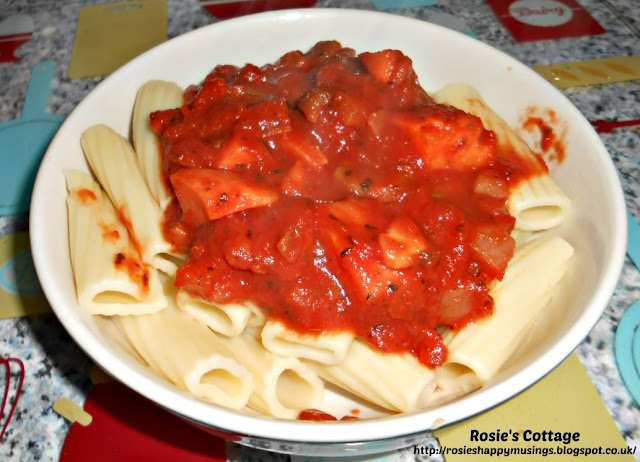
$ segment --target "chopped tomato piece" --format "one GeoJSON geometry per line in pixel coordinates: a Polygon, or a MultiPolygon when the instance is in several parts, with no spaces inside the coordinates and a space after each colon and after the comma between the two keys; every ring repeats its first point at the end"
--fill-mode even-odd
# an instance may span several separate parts
{"type": "Polygon", "coordinates": [[[285,195],[293,197],[305,197],[312,198],[316,200],[327,201],[336,200],[343,197],[347,194],[347,190],[337,185],[333,187],[324,186],[331,183],[331,175],[327,170],[323,169],[319,170],[302,161],[296,161],[292,167],[287,171],[282,180],[281,185],[281,190],[285,195]]]}
{"type": "Polygon", "coordinates": [[[348,227],[343,223],[321,209],[317,214],[318,231],[322,241],[322,246],[331,245],[333,251],[343,256],[352,251],[353,249],[353,243],[350,239],[347,231],[348,227]]]}
{"type": "Polygon", "coordinates": [[[331,98],[331,94],[329,92],[317,89],[315,89],[303,96],[298,103],[298,107],[304,114],[308,121],[314,123],[319,120],[321,112],[328,104],[331,98]]]}
{"type": "Polygon", "coordinates": [[[359,56],[362,62],[375,79],[385,84],[393,83],[396,84],[403,81],[408,76],[413,74],[411,59],[397,50],[385,50],[377,53],[363,53],[359,56]]]}
{"type": "Polygon", "coordinates": [[[252,239],[245,233],[235,233],[224,240],[223,245],[224,259],[234,268],[244,270],[249,270],[255,273],[265,274],[274,263],[274,259],[270,248],[252,239]]]}
{"type": "Polygon", "coordinates": [[[193,95],[191,99],[186,101],[183,107],[183,113],[186,115],[190,113],[209,106],[214,102],[219,101],[226,96],[228,87],[226,81],[220,77],[212,80],[205,81],[193,95]]]}
{"type": "Polygon", "coordinates": [[[509,189],[505,180],[495,171],[488,170],[480,173],[476,178],[474,188],[474,192],[477,194],[498,198],[507,198],[509,195],[509,189]]]}
{"type": "Polygon", "coordinates": [[[386,203],[396,201],[400,199],[406,194],[409,187],[409,180],[396,172],[388,172],[382,173],[373,169],[369,171],[361,169],[355,173],[352,169],[341,166],[336,169],[334,173],[335,178],[349,188],[354,195],[358,197],[367,197],[374,198],[386,203]]]}
{"type": "Polygon", "coordinates": [[[474,307],[473,293],[464,289],[456,288],[447,291],[442,297],[439,318],[439,322],[443,325],[451,325],[463,317],[469,314],[474,307]]]}
{"type": "Polygon", "coordinates": [[[513,256],[515,248],[515,241],[510,235],[503,231],[495,228],[490,225],[482,225],[476,232],[471,242],[471,246],[475,254],[481,262],[485,264],[489,273],[493,277],[497,277],[502,275],[506,269],[508,263],[513,256]]]}
{"type": "Polygon", "coordinates": [[[257,133],[261,133],[263,137],[267,137],[292,131],[291,121],[288,106],[284,99],[277,100],[271,100],[262,102],[249,108],[240,120],[242,127],[248,130],[252,130],[257,133]]]}
{"type": "Polygon", "coordinates": [[[334,217],[344,223],[355,224],[362,227],[377,228],[381,227],[384,222],[375,207],[375,203],[366,199],[346,199],[341,201],[337,201],[327,205],[329,213],[334,217]]]}
{"type": "Polygon", "coordinates": [[[306,246],[310,244],[311,238],[311,234],[307,231],[313,226],[312,215],[311,211],[307,210],[296,219],[292,225],[288,227],[277,243],[276,247],[280,254],[284,257],[287,262],[292,263],[299,258],[306,246]]]}
{"type": "Polygon", "coordinates": [[[341,252],[341,265],[351,277],[361,298],[369,301],[377,299],[381,297],[395,293],[399,288],[397,282],[399,278],[392,270],[384,266],[376,254],[376,249],[362,243],[361,245],[351,245],[341,252]]]}
{"type": "Polygon", "coordinates": [[[244,168],[253,169],[257,169],[273,162],[270,154],[261,139],[256,136],[255,133],[249,130],[236,128],[229,139],[221,145],[216,154],[213,166],[224,169],[244,168]]]}
{"type": "Polygon", "coordinates": [[[288,132],[273,137],[271,138],[276,145],[282,148],[294,157],[299,159],[314,167],[322,167],[328,163],[328,159],[321,151],[298,132],[288,132]]]}
{"type": "Polygon", "coordinates": [[[366,121],[367,117],[366,106],[361,100],[345,92],[341,91],[335,93],[330,105],[337,116],[345,125],[352,126],[362,124],[366,121]]]}
{"type": "Polygon", "coordinates": [[[170,109],[172,110],[157,111],[150,113],[150,124],[152,129],[156,134],[160,135],[164,132],[165,128],[175,123],[182,121],[182,113],[180,109],[170,109]]]}
{"type": "Polygon", "coordinates": [[[252,64],[247,64],[241,69],[239,71],[236,77],[236,83],[254,84],[258,84],[267,83],[267,78],[263,70],[257,66],[252,64]]]}
{"type": "Polygon", "coordinates": [[[414,221],[407,217],[396,217],[390,224],[386,231],[379,236],[379,242],[382,249],[382,259],[386,266],[395,269],[405,268],[415,264],[419,261],[421,252],[424,252],[427,248],[427,241],[414,221]]]}
{"type": "Polygon", "coordinates": [[[182,169],[170,176],[170,180],[183,212],[184,221],[192,226],[199,226],[207,221],[216,219],[243,210],[267,205],[277,200],[278,196],[272,189],[264,185],[250,180],[233,172],[214,169],[182,169]]]}
{"type": "Polygon", "coordinates": [[[427,169],[437,170],[448,169],[461,170],[482,168],[492,165],[497,157],[495,133],[485,130],[480,119],[450,106],[436,105],[425,105],[421,111],[401,112],[389,116],[393,123],[402,128],[411,139],[415,148],[421,155],[427,169]]]}

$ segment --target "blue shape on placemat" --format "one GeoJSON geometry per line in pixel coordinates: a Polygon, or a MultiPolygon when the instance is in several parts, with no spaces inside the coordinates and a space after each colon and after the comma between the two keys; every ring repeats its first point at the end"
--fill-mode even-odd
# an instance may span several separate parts
{"type": "Polygon", "coordinates": [[[437,0],[372,0],[374,8],[378,10],[389,10],[400,9],[413,8],[427,6],[433,6],[437,4],[437,0]]]}
{"type": "Polygon", "coordinates": [[[47,61],[37,64],[33,69],[21,116],[14,120],[8,122],[0,123],[0,170],[0,215],[8,215],[22,213],[29,210],[32,188],[42,158],[51,140],[64,120],[64,116],[49,114],[45,112],[52,80],[54,76],[54,66],[52,62],[47,61]]]}
{"type": "MultiPolygon", "coordinates": [[[[615,354],[618,367],[622,378],[630,393],[640,405],[640,301],[636,301],[623,315],[618,325],[615,336],[615,354]]],[[[636,267],[640,270],[640,225],[632,214],[628,212],[627,218],[628,232],[627,253],[636,267]]]]}
{"type": "Polygon", "coordinates": [[[633,398],[640,404],[640,372],[637,367],[638,365],[634,359],[633,344],[638,342],[633,339],[640,336],[639,328],[640,324],[640,300],[631,306],[625,313],[621,319],[616,330],[614,347],[616,360],[622,379],[633,398]]]}
{"type": "Polygon", "coordinates": [[[632,355],[636,370],[636,374],[640,375],[640,324],[636,327],[632,343],[632,355]]]}
{"type": "Polygon", "coordinates": [[[36,273],[30,249],[26,249],[16,255],[5,263],[0,269],[0,285],[8,292],[21,295],[34,296],[44,296],[43,292],[36,273]]]}
{"type": "Polygon", "coordinates": [[[628,234],[627,253],[637,268],[640,270],[640,225],[632,214],[628,212],[627,220],[628,228],[628,234]]]}

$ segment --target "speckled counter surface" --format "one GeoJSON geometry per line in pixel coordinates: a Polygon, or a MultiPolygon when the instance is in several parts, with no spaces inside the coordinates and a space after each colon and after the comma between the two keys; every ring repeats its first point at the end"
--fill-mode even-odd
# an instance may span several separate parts
{"type": "MultiPolygon", "coordinates": [[[[16,412],[0,447],[0,461],[57,460],[70,425],[52,410],[52,404],[58,397],[65,396],[81,404],[90,386],[89,373],[91,362],[68,336],[52,313],[34,317],[0,321],[0,357],[18,357],[23,359],[27,371],[24,388],[16,412]]],[[[514,41],[483,0],[441,0],[438,6],[399,10],[394,13],[441,23],[444,13],[456,15],[456,26],[470,29],[479,40],[502,50],[529,65],[624,55],[640,55],[640,9],[636,0],[584,0],[580,2],[609,31],[604,35],[538,42],[520,43],[514,41]]],[[[34,37],[17,51],[23,60],[0,67],[0,121],[7,121],[20,115],[31,70],[36,63],[46,59],[56,63],[56,74],[49,105],[49,112],[68,115],[100,79],[68,80],[67,73],[78,15],[82,6],[94,2],[39,0],[0,0],[0,21],[13,14],[26,13],[35,21],[34,37]]],[[[614,359],[613,342],[616,326],[627,307],[640,297],[640,273],[627,259],[617,288],[601,319],[577,351],[590,376],[626,439],[632,445],[640,445],[640,411],[621,381],[614,359]]],[[[568,90],[564,92],[588,119],[623,119],[640,118],[640,81],[568,90]]],[[[618,169],[630,211],[640,218],[640,130],[624,129],[601,136],[618,169]]],[[[169,38],[214,22],[214,18],[204,11],[196,0],[169,0],[169,38]]],[[[239,460],[288,460],[288,457],[232,446],[228,455],[239,460]]],[[[0,217],[0,236],[28,229],[26,216],[0,217]]],[[[317,7],[373,8],[369,0],[319,0],[317,7]]],[[[413,455],[407,452],[406,459],[413,460],[413,455]]]]}

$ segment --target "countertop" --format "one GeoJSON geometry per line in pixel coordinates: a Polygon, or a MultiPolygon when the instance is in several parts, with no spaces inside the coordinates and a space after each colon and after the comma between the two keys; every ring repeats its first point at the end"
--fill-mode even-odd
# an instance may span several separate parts
{"type": "MultiPolygon", "coordinates": [[[[92,363],[70,338],[52,313],[0,321],[0,357],[17,357],[23,359],[27,371],[22,396],[0,447],[0,461],[57,460],[70,424],[52,410],[52,404],[59,397],[64,396],[81,404],[91,385],[89,374],[92,363]]],[[[517,43],[483,0],[442,0],[435,6],[395,10],[393,13],[435,22],[446,20],[455,27],[472,31],[476,38],[509,54],[528,65],[619,56],[640,55],[640,9],[636,0],[585,0],[579,1],[608,32],[601,35],[517,43]]],[[[20,114],[32,67],[43,60],[54,61],[56,69],[48,110],[53,114],[68,115],[101,79],[68,80],[67,74],[79,11],[91,1],[1,0],[0,21],[14,14],[26,14],[32,18],[35,28],[33,37],[17,51],[21,61],[0,65],[0,122],[16,118],[20,114]]],[[[616,290],[599,322],[577,349],[579,357],[629,445],[640,445],[640,409],[623,384],[617,369],[613,352],[614,334],[619,320],[629,305],[640,298],[640,273],[627,258],[616,290]]],[[[588,119],[622,120],[640,118],[640,80],[564,90],[567,96],[588,119]]],[[[629,128],[600,135],[619,172],[628,208],[636,217],[640,217],[640,131],[629,128]]],[[[169,38],[217,21],[195,0],[169,0],[169,38]]],[[[29,229],[26,215],[0,217],[0,238],[10,233],[29,229]]],[[[232,446],[228,450],[229,458],[250,459],[289,460],[287,456],[274,455],[232,446]]],[[[317,7],[374,9],[369,0],[319,0],[317,7]]],[[[406,458],[414,460],[408,452],[406,458]]]]}

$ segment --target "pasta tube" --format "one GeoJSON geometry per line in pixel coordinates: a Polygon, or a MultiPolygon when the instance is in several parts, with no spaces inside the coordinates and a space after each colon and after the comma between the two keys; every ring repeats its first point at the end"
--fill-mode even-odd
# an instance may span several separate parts
{"type": "Polygon", "coordinates": [[[191,294],[185,290],[181,289],[177,293],[176,299],[178,307],[184,311],[205,324],[214,331],[223,335],[232,336],[240,334],[247,325],[260,326],[266,321],[264,315],[260,309],[252,303],[248,301],[242,304],[236,303],[221,304],[213,303],[191,294]]]}
{"type": "Polygon", "coordinates": [[[354,338],[354,334],[347,332],[330,332],[317,335],[307,334],[300,334],[289,329],[280,322],[268,319],[261,333],[262,343],[266,349],[282,356],[291,356],[313,360],[325,364],[337,364],[343,361],[354,338]]]}
{"type": "Polygon", "coordinates": [[[253,375],[254,383],[254,390],[249,399],[249,406],[259,412],[277,417],[295,419],[301,410],[318,407],[322,401],[324,390],[324,384],[312,370],[296,358],[278,356],[266,350],[257,338],[246,332],[233,337],[228,337],[214,334],[219,343],[241,364],[245,366],[253,375]]]}
{"type": "Polygon", "coordinates": [[[85,155],[94,173],[114,204],[122,220],[129,231],[144,262],[150,263],[167,274],[175,274],[177,268],[175,262],[168,258],[171,247],[164,237],[162,231],[162,213],[146,185],[137,165],[134,152],[129,142],[105,125],[97,125],[90,128],[82,135],[81,142],[85,155]]]}
{"type": "Polygon", "coordinates": [[[404,412],[416,409],[418,399],[422,391],[432,380],[434,376],[434,372],[421,364],[415,357],[408,353],[404,354],[393,354],[381,352],[375,349],[362,340],[356,339],[352,344],[343,362],[336,365],[327,365],[311,362],[309,363],[322,378],[364,399],[387,409],[404,412]]]}
{"type": "MultiPolygon", "coordinates": [[[[547,229],[557,226],[565,219],[570,207],[570,200],[551,177],[545,171],[519,183],[512,189],[508,203],[509,213],[516,218],[516,228],[532,231],[547,229]]],[[[433,96],[438,103],[451,105],[480,118],[485,128],[493,131],[496,135],[501,148],[512,150],[525,160],[539,162],[538,157],[521,137],[497,114],[492,110],[473,87],[465,84],[452,84],[443,88],[433,96]]]]}
{"type": "Polygon", "coordinates": [[[153,369],[178,386],[207,401],[235,409],[239,409],[245,406],[253,389],[253,379],[248,370],[220,349],[214,334],[203,324],[176,308],[170,308],[158,313],[142,316],[127,316],[120,318],[120,323],[128,338],[138,352],[153,369]]]}
{"type": "Polygon", "coordinates": [[[180,107],[182,103],[183,91],[178,85],[172,82],[160,81],[149,81],[142,86],[137,95],[134,109],[132,133],[133,137],[133,143],[139,167],[154,198],[163,211],[172,199],[164,183],[162,175],[161,152],[158,137],[151,129],[149,115],[155,111],[180,107]]]}
{"type": "Polygon", "coordinates": [[[449,402],[456,398],[463,396],[481,387],[483,383],[478,376],[469,368],[460,364],[454,363],[448,363],[436,369],[434,378],[423,391],[419,399],[419,407],[422,408],[435,406],[449,402]]]}
{"type": "Polygon", "coordinates": [[[516,228],[523,230],[537,231],[552,228],[562,223],[566,216],[570,207],[570,202],[567,196],[561,190],[551,176],[542,174],[520,182],[513,188],[509,197],[508,206],[510,214],[516,218],[516,228]]]}
{"type": "Polygon", "coordinates": [[[65,172],[69,193],[67,200],[69,223],[70,252],[79,304],[91,314],[112,315],[142,314],[154,312],[165,308],[167,304],[156,270],[141,260],[137,250],[130,240],[126,228],[119,220],[113,206],[100,187],[88,174],[74,170],[65,172]]]}
{"type": "Polygon", "coordinates": [[[447,364],[462,365],[452,369],[464,373],[467,369],[472,371],[482,383],[491,378],[506,361],[549,300],[555,287],[567,271],[569,262],[573,254],[573,248],[561,238],[552,236],[544,236],[533,240],[519,248],[509,265],[502,281],[498,282],[491,292],[494,302],[494,311],[492,315],[457,332],[447,345],[449,352],[447,364]]]}

